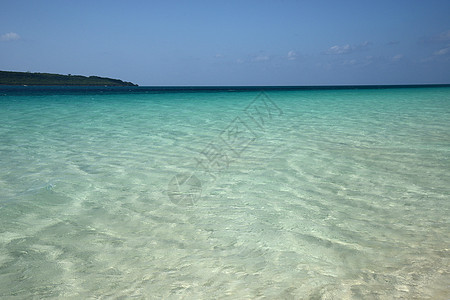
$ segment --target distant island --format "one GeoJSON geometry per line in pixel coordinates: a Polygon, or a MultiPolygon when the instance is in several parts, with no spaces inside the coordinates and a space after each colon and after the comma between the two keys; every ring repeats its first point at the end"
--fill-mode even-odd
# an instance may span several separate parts
{"type": "Polygon", "coordinates": [[[89,77],[78,75],[72,75],[70,74],[66,75],[46,73],[15,72],[10,71],[0,71],[0,85],[7,85],[18,86],[29,85],[52,86],[138,86],[130,82],[125,82],[121,80],[95,76],[89,76],[89,77]]]}

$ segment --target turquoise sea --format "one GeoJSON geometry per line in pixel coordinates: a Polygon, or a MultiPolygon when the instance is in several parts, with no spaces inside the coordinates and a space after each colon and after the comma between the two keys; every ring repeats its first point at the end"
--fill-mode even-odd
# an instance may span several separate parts
{"type": "Polygon", "coordinates": [[[82,88],[2,87],[0,93],[0,299],[30,299],[53,298],[83,299],[444,299],[450,297],[450,87],[380,88],[277,88],[82,88]]]}

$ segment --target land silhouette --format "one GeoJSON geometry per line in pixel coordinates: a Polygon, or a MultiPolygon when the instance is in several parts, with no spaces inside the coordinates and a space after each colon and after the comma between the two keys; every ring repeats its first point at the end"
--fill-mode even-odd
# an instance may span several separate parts
{"type": "Polygon", "coordinates": [[[137,84],[116,79],[96,76],[89,76],[89,77],[78,75],[72,75],[70,74],[66,75],[46,73],[15,72],[12,71],[0,71],[0,85],[7,85],[18,86],[29,85],[52,86],[137,86],[137,84]]]}

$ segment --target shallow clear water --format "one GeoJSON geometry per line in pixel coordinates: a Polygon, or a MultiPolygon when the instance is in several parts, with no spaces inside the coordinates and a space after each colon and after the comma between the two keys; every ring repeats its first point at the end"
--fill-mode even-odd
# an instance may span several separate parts
{"type": "Polygon", "coordinates": [[[446,299],[450,297],[450,219],[450,87],[370,90],[329,90],[214,92],[115,93],[111,92],[63,93],[52,90],[36,94],[0,92],[0,297],[35,298],[48,297],[75,298],[121,296],[142,298],[197,299],[203,298],[334,299],[371,299],[414,298],[446,299]]]}

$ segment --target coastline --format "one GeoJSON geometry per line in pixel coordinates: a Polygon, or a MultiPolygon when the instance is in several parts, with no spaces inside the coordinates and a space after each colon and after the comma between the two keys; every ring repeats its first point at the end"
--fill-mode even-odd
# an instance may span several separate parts
{"type": "Polygon", "coordinates": [[[119,79],[108,78],[106,77],[74,75],[70,74],[66,75],[59,74],[45,73],[18,72],[12,71],[0,71],[0,85],[5,86],[139,86],[131,82],[126,82],[119,79]]]}

